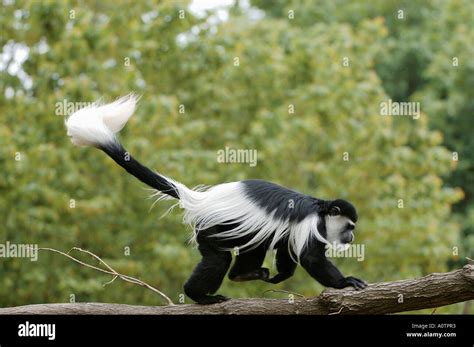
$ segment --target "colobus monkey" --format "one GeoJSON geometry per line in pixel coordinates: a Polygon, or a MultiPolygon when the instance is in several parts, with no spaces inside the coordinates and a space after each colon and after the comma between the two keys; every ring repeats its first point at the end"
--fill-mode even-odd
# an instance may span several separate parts
{"type": "Polygon", "coordinates": [[[137,96],[129,95],[107,105],[93,104],[74,113],[65,121],[67,133],[74,145],[95,147],[103,151],[128,172],[157,191],[160,198],[179,199],[179,205],[184,211],[184,222],[193,228],[192,240],[197,244],[202,258],[183,287],[187,296],[201,304],[210,304],[222,302],[229,299],[221,295],[214,295],[219,288],[231,264],[233,250],[238,250],[235,262],[227,276],[234,281],[261,280],[272,283],[278,283],[292,276],[299,262],[313,278],[325,286],[339,288],[350,286],[360,290],[367,286],[365,282],[354,277],[346,277],[325,257],[325,246],[331,244],[347,245],[354,240],[353,231],[358,218],[354,205],[344,200],[322,200],[261,180],[248,180],[219,184],[206,189],[189,189],[184,185],[149,169],[130,156],[115,137],[124,126],[135,110],[137,96]],[[268,269],[262,266],[267,250],[276,250],[276,266],[278,273],[271,278],[268,269]]]}

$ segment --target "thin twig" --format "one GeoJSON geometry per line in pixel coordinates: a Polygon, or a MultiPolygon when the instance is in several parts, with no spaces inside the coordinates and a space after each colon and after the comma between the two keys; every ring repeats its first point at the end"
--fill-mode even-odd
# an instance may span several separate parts
{"type": "Polygon", "coordinates": [[[341,306],[339,310],[336,312],[332,312],[327,315],[337,315],[341,313],[344,307],[345,306],[341,306]]]}
{"type": "Polygon", "coordinates": [[[91,251],[84,250],[78,247],[74,247],[70,249],[67,254],[70,254],[73,250],[81,252],[91,255],[93,257],[109,269],[110,271],[115,272],[115,270],[99,257],[96,255],[90,252],[91,251]]]}
{"type": "MultiPolygon", "coordinates": [[[[90,252],[91,251],[84,250],[78,247],[74,247],[70,249],[67,254],[69,254],[73,251],[75,250],[76,251],[83,252],[90,255],[101,263],[110,270],[110,271],[115,273],[116,271],[98,256],[90,252]]],[[[103,284],[104,287],[114,282],[118,277],[116,274],[111,280],[103,284]]]]}
{"type": "Polygon", "coordinates": [[[106,285],[111,283],[118,277],[125,281],[145,287],[160,295],[162,297],[167,301],[168,305],[174,305],[173,301],[166,295],[162,292],[148,284],[138,279],[131,276],[126,275],[119,273],[112,268],[99,257],[91,252],[77,247],[74,247],[67,253],[55,249],[49,248],[38,248],[38,250],[44,250],[49,251],[60,254],[72,260],[77,263],[100,272],[101,272],[115,276],[111,280],[103,285],[106,285]],[[86,263],[68,254],[69,252],[73,251],[73,250],[88,254],[93,257],[106,267],[109,269],[107,270],[86,263]]]}

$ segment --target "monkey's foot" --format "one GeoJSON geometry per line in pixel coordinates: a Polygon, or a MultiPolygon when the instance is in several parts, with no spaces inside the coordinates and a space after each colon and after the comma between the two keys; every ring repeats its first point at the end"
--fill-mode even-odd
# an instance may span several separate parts
{"type": "Polygon", "coordinates": [[[241,274],[231,278],[232,281],[243,282],[241,281],[261,280],[267,280],[269,277],[269,269],[265,268],[261,268],[256,270],[255,270],[245,274],[241,274]]]}
{"type": "Polygon", "coordinates": [[[197,304],[206,305],[214,304],[224,302],[229,300],[231,299],[222,295],[217,295],[213,296],[207,295],[196,300],[196,302],[197,304]]]}

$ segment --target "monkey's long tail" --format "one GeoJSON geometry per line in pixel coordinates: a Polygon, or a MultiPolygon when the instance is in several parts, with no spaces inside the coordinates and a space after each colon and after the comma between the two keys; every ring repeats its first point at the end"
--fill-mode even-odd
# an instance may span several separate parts
{"type": "Polygon", "coordinates": [[[116,137],[116,135],[125,125],[134,112],[138,98],[136,95],[130,94],[112,103],[103,105],[96,103],[88,107],[79,110],[72,114],[66,121],[67,135],[71,137],[72,143],[78,146],[92,146],[100,149],[110,156],[115,162],[121,166],[128,172],[146,184],[176,199],[180,199],[180,195],[193,192],[180,183],[154,172],[137,161],[125,150],[116,137]]]}

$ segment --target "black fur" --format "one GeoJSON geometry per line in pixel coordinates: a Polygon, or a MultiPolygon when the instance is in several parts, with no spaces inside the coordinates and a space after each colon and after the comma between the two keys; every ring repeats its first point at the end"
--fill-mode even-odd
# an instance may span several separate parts
{"type": "Polygon", "coordinates": [[[211,240],[200,233],[198,236],[198,248],[202,256],[202,258],[185,284],[184,289],[186,295],[198,303],[203,304],[209,304],[218,303],[229,299],[220,295],[212,296],[219,288],[227,272],[232,260],[231,252],[223,251],[217,246],[208,240],[211,240]]]}
{"type": "Polygon", "coordinates": [[[342,288],[350,286],[353,286],[356,290],[365,288],[367,285],[364,281],[351,276],[345,278],[342,274],[332,262],[326,258],[324,245],[321,243],[313,240],[303,253],[301,257],[301,265],[311,276],[324,286],[336,288],[342,288]]]}
{"type": "Polygon", "coordinates": [[[276,284],[281,282],[287,279],[293,275],[296,268],[297,264],[294,260],[296,257],[294,254],[290,255],[290,251],[287,246],[288,245],[283,244],[282,246],[277,249],[276,258],[276,266],[278,273],[273,277],[266,280],[267,282],[276,284]]]}
{"type": "Polygon", "coordinates": [[[283,219],[289,218],[290,222],[299,222],[305,218],[310,214],[316,212],[323,212],[327,205],[324,201],[289,189],[267,181],[259,180],[244,180],[245,192],[249,199],[254,202],[269,214],[276,209],[275,217],[283,219]]]}
{"type": "Polygon", "coordinates": [[[144,166],[132,157],[122,146],[119,142],[115,141],[98,147],[107,154],[118,164],[131,174],[144,183],[156,189],[179,200],[178,191],[175,186],[163,177],[144,166]]]}
{"type": "MultiPolygon", "coordinates": [[[[245,196],[269,214],[275,210],[274,217],[284,219],[297,223],[313,213],[317,213],[319,217],[318,229],[322,236],[326,238],[325,216],[335,211],[340,214],[349,218],[355,223],[358,218],[356,210],[352,204],[344,200],[339,199],[331,201],[322,200],[261,180],[244,180],[245,196]]],[[[211,236],[235,228],[236,224],[226,224],[199,231],[197,235],[198,249],[203,257],[185,284],[184,288],[186,295],[198,303],[203,304],[210,304],[222,302],[229,299],[221,295],[214,295],[219,288],[232,262],[231,252],[223,250],[241,246],[251,239],[252,235],[242,238],[222,240],[211,236]]],[[[297,265],[294,260],[297,256],[289,252],[288,239],[283,239],[277,244],[276,265],[278,273],[274,277],[269,277],[269,270],[262,266],[269,244],[264,242],[254,249],[238,254],[228,276],[232,281],[239,281],[262,280],[271,283],[278,283],[287,279],[292,276],[297,265]]],[[[325,256],[325,245],[313,238],[300,256],[300,263],[311,276],[323,285],[336,288],[352,286],[356,289],[366,288],[365,282],[353,277],[344,277],[341,273],[325,256]]],[[[154,188],[175,198],[179,199],[178,189],[170,182],[163,177],[147,168],[130,156],[118,142],[99,147],[127,171],[141,181],[154,188]]]]}
{"type": "Polygon", "coordinates": [[[336,206],[340,209],[340,214],[347,217],[353,221],[355,223],[357,222],[358,218],[358,216],[355,208],[352,204],[347,201],[340,199],[336,199],[329,204],[327,208],[331,210],[331,207],[336,206]]]}

